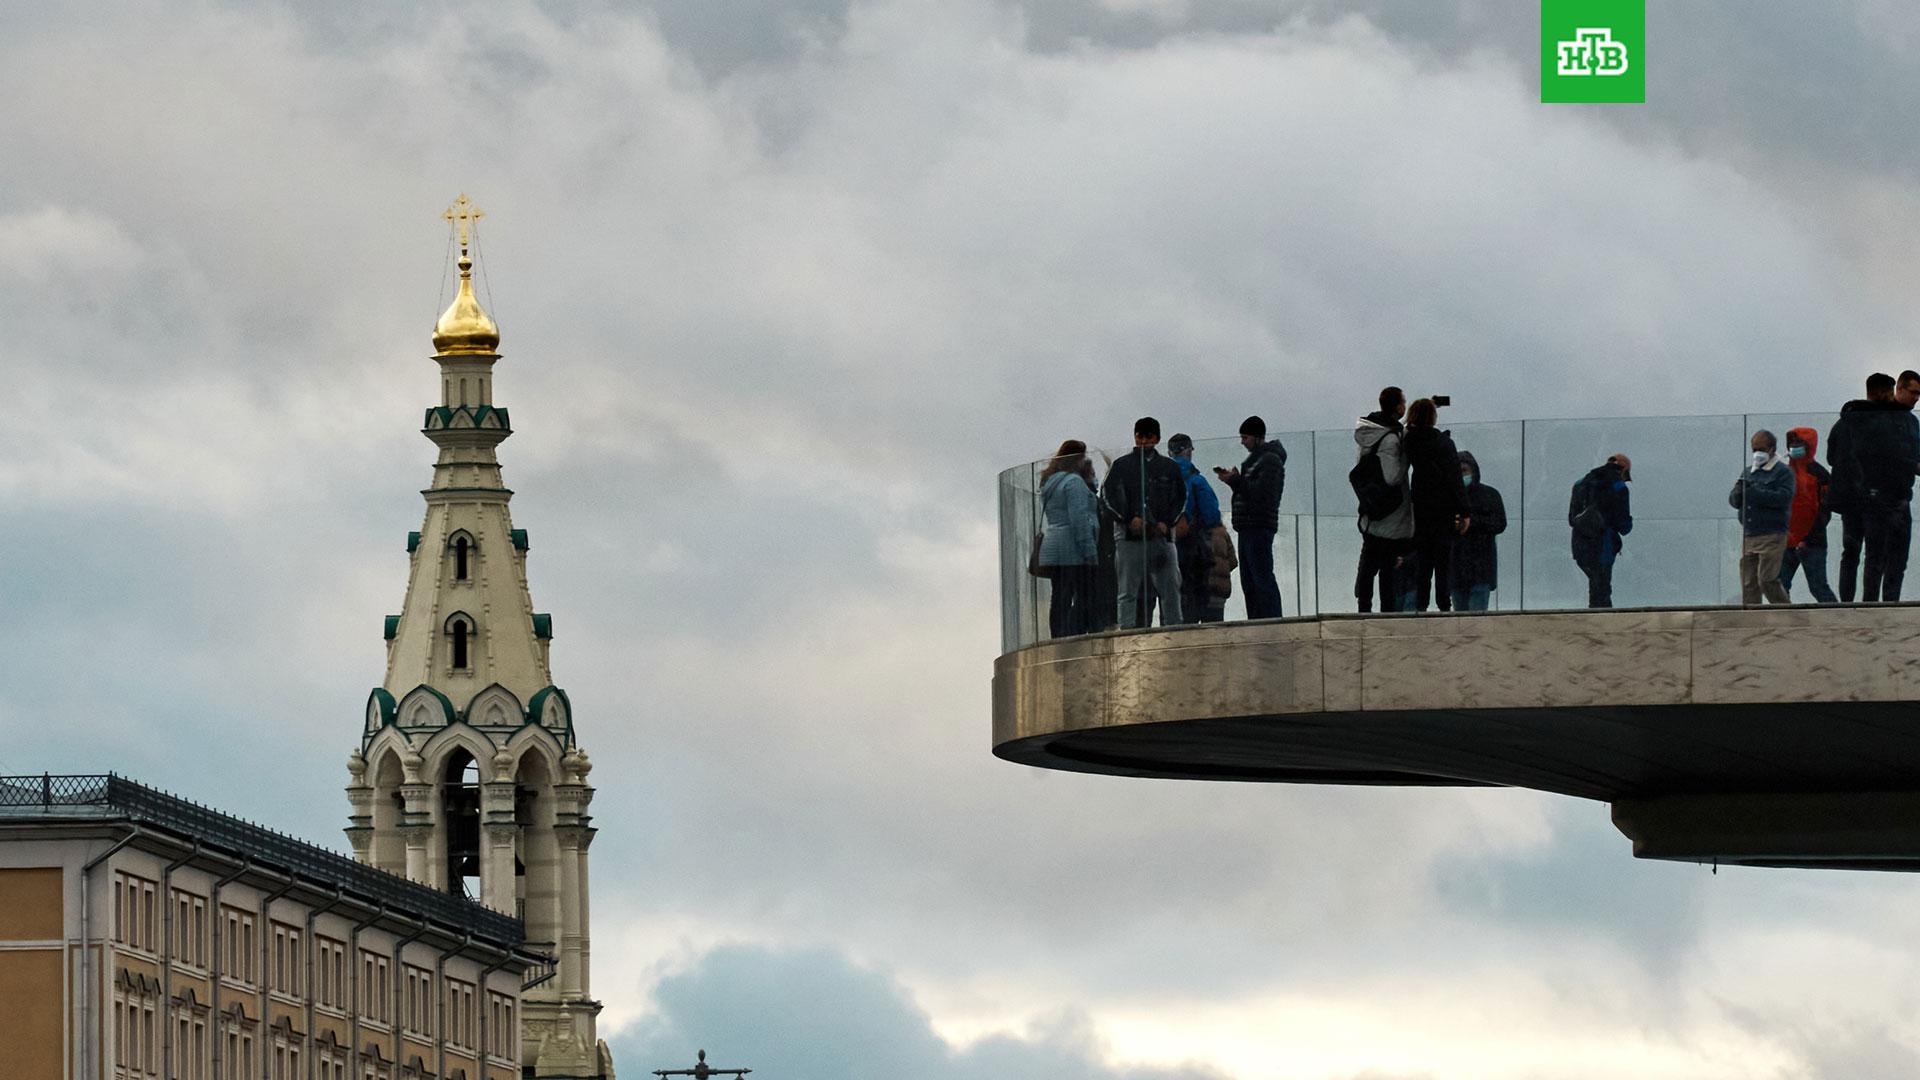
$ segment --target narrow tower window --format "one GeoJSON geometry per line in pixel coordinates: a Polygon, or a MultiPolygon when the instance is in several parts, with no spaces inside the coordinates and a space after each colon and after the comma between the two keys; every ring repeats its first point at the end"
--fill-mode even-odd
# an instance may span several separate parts
{"type": "Polygon", "coordinates": [[[453,628],[453,653],[452,666],[457,669],[466,669],[469,665],[469,625],[463,620],[455,622],[453,628]]]}
{"type": "Polygon", "coordinates": [[[469,540],[462,535],[455,540],[455,579],[462,581],[469,580],[469,540]]]}

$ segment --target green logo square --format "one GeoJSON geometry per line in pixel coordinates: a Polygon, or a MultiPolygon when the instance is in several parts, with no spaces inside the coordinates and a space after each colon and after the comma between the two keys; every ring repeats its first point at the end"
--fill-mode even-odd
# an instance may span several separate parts
{"type": "Polygon", "coordinates": [[[1547,103],[1598,102],[1642,104],[1645,100],[1645,0],[1541,0],[1541,101],[1547,103]]]}

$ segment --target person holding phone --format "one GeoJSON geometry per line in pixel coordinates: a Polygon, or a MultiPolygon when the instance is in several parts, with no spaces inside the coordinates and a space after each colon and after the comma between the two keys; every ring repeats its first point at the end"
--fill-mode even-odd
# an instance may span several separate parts
{"type": "Polygon", "coordinates": [[[1215,468],[1216,476],[1232,490],[1230,508],[1233,531],[1238,535],[1241,584],[1249,619],[1278,618],[1283,614],[1281,596],[1274,570],[1274,545],[1278,528],[1279,508],[1284,492],[1287,452],[1279,440],[1266,440],[1266,424],[1260,416],[1249,416],[1240,427],[1240,439],[1249,456],[1239,468],[1215,468]]]}

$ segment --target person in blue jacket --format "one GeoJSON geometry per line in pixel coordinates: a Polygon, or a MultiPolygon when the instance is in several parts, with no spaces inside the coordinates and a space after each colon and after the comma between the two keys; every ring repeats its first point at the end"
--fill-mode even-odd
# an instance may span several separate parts
{"type": "Polygon", "coordinates": [[[1593,608],[1612,608],[1612,571],[1626,535],[1633,527],[1628,486],[1632,479],[1630,459],[1625,453],[1615,453],[1572,486],[1568,519],[1572,534],[1572,557],[1588,580],[1588,607],[1593,608]]]}
{"type": "Polygon", "coordinates": [[[1192,462],[1194,444],[1190,436],[1179,432],[1168,441],[1169,453],[1180,470],[1186,484],[1189,528],[1176,542],[1180,570],[1182,619],[1186,623],[1220,621],[1223,613],[1211,603],[1212,532],[1223,525],[1219,501],[1206,478],[1192,462]]]}
{"type": "Polygon", "coordinates": [[[1744,530],[1739,565],[1743,604],[1756,605],[1764,599],[1773,604],[1790,604],[1789,594],[1779,575],[1787,546],[1790,515],[1797,484],[1793,468],[1777,456],[1777,439],[1769,430],[1758,430],[1750,439],[1751,465],[1738,476],[1729,495],[1729,503],[1738,512],[1744,530]]]}

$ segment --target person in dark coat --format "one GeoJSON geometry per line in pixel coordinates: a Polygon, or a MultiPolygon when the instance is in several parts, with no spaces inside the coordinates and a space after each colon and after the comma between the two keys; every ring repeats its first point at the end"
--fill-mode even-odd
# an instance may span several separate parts
{"type": "Polygon", "coordinates": [[[1467,528],[1454,542],[1450,575],[1453,611],[1486,611],[1489,607],[1491,594],[1498,589],[1498,555],[1496,538],[1506,530],[1507,522],[1503,499],[1499,491],[1483,482],[1480,468],[1473,454],[1462,450],[1458,455],[1467,499],[1467,528]]]}
{"type": "Polygon", "coordinates": [[[1860,504],[1864,553],[1861,601],[1899,601],[1911,537],[1911,500],[1916,472],[1920,470],[1920,425],[1911,409],[1920,397],[1920,373],[1903,372],[1896,384],[1892,401],[1871,403],[1868,408],[1856,411],[1860,417],[1848,435],[1849,458],[1860,485],[1860,504]]]}
{"type": "Polygon", "coordinates": [[[1842,550],[1839,564],[1838,599],[1845,604],[1855,600],[1859,568],[1864,540],[1863,490],[1857,465],[1852,456],[1852,437],[1865,417],[1859,414],[1878,407],[1875,402],[1891,402],[1897,381],[1886,373],[1875,373],[1866,379],[1866,398],[1849,401],[1842,407],[1840,416],[1830,431],[1825,451],[1832,472],[1828,506],[1841,520],[1842,550]]]}
{"type": "Polygon", "coordinates": [[[1449,572],[1454,541],[1467,525],[1467,501],[1459,455],[1449,433],[1437,428],[1437,408],[1431,399],[1415,400],[1408,409],[1404,443],[1409,467],[1412,471],[1411,492],[1414,522],[1411,580],[1401,577],[1402,610],[1426,611],[1431,598],[1442,612],[1452,610],[1449,572]]]}
{"type": "Polygon", "coordinates": [[[1155,603],[1159,606],[1163,627],[1181,623],[1180,578],[1174,539],[1186,530],[1188,494],[1186,483],[1176,463],[1156,450],[1162,433],[1157,419],[1143,416],[1134,426],[1135,449],[1112,464],[1102,490],[1102,504],[1125,527],[1116,551],[1118,618],[1122,628],[1150,626],[1155,603]]]}
{"type": "Polygon", "coordinates": [[[1633,524],[1630,508],[1631,461],[1625,453],[1616,453],[1572,486],[1568,518],[1571,534],[1572,558],[1588,579],[1588,607],[1593,608],[1612,608],[1612,573],[1616,559],[1633,524]]]}
{"type": "Polygon", "coordinates": [[[1744,530],[1738,566],[1743,604],[1758,605],[1763,599],[1777,605],[1791,602],[1780,575],[1788,540],[1791,511],[1798,481],[1793,469],[1777,455],[1777,439],[1769,430],[1756,430],[1750,440],[1751,464],[1739,474],[1729,493],[1729,505],[1737,511],[1744,530]]]}
{"type": "Polygon", "coordinates": [[[1285,482],[1286,450],[1279,440],[1266,440],[1266,425],[1260,416],[1249,416],[1240,427],[1241,441],[1249,455],[1239,468],[1215,468],[1216,475],[1231,489],[1232,528],[1239,536],[1241,582],[1249,619],[1278,618],[1282,616],[1282,600],[1275,573],[1273,552],[1285,482]]]}
{"type": "MultiPolygon", "coordinates": [[[[1119,524],[1105,506],[1101,504],[1096,535],[1097,558],[1094,579],[1090,590],[1087,617],[1088,632],[1109,631],[1118,628],[1116,545],[1119,524]]],[[[1092,461],[1089,457],[1081,463],[1081,477],[1096,493],[1100,487],[1092,461]]],[[[1102,453],[1103,462],[1111,471],[1111,461],[1102,453]]]]}

